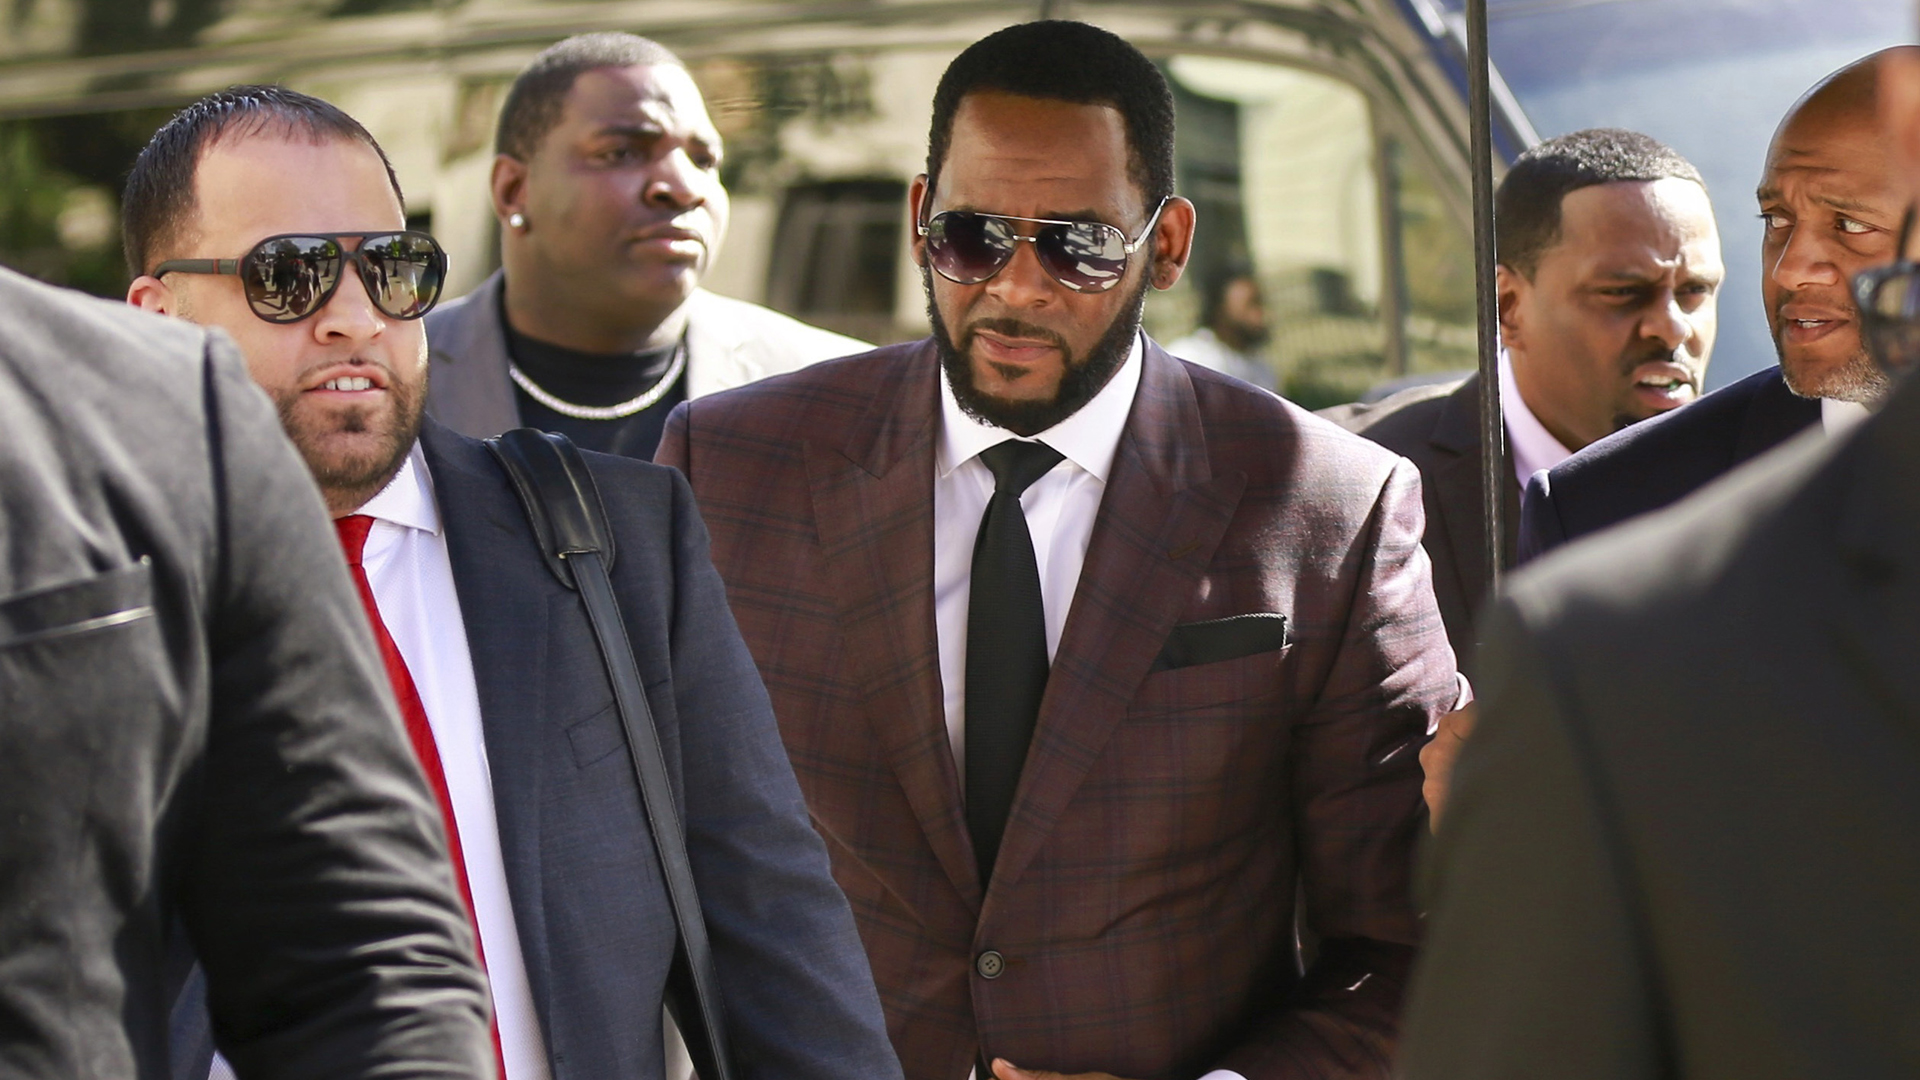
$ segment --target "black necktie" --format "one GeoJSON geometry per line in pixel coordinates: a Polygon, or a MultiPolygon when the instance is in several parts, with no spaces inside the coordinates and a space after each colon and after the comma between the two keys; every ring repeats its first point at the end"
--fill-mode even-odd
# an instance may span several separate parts
{"type": "Polygon", "coordinates": [[[1030,742],[1049,673],[1044,610],[1037,561],[1019,496],[1064,457],[1043,443],[1008,440],[982,452],[979,457],[996,478],[996,488],[981,522],[972,559],[965,678],[965,781],[966,815],[983,887],[989,881],[1030,742]]]}

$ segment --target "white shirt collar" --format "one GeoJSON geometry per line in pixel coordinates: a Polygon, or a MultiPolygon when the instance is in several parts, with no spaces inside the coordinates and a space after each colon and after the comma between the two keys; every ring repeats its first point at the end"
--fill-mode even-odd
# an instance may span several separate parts
{"type": "Polygon", "coordinates": [[[1821,420],[1824,433],[1830,438],[1844,433],[1871,416],[1871,409],[1864,404],[1827,398],[1822,398],[1821,403],[1821,420]]]}
{"type": "Polygon", "coordinates": [[[1502,409],[1509,439],[1509,451],[1519,483],[1524,488],[1534,473],[1557,466],[1573,454],[1534,416],[1520,393],[1508,352],[1502,347],[1498,357],[1502,409]]]}
{"type": "Polygon", "coordinates": [[[355,512],[407,528],[437,535],[441,529],[429,473],[420,445],[417,439],[400,469],[384,488],[355,512]]]}
{"type": "MultiPolygon", "coordinates": [[[[1105,386],[1084,406],[1052,427],[1032,437],[1052,447],[1077,466],[1105,484],[1142,375],[1143,337],[1137,333],[1127,358],[1105,386]]],[[[1007,430],[981,422],[961,408],[943,371],[940,381],[942,432],[937,449],[937,475],[944,477],[982,451],[1015,436],[1007,430]]]]}

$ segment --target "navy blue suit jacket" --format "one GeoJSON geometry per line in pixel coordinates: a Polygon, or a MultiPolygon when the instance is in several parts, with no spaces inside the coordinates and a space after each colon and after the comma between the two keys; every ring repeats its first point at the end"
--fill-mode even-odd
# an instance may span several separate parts
{"type": "MultiPolygon", "coordinates": [[[[554,1078],[659,1080],[663,1058],[661,1014],[677,936],[605,669],[579,597],[549,572],[506,475],[482,444],[428,419],[421,437],[443,523],[474,669],[512,907],[554,1078]]],[[[847,901],[831,877],[826,850],[811,824],[760,678],[736,627],[689,487],[677,471],[643,462],[588,453],[616,539],[612,578],[676,790],[714,951],[735,1062],[741,1077],[900,1080],[874,984],[847,901]]]]}
{"type": "Polygon", "coordinates": [[[1686,407],[1634,425],[1590,445],[1557,466],[1530,479],[1523,501],[1518,560],[1523,562],[1574,539],[1674,503],[1746,461],[1782,443],[1821,418],[1820,402],[1792,394],[1777,365],[1735,382],[1686,407]]]}

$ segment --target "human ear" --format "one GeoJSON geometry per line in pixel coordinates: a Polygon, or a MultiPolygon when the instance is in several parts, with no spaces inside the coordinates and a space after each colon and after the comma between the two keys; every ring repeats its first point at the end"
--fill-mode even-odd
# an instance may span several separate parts
{"type": "Polygon", "coordinates": [[[150,275],[140,275],[129,286],[126,298],[127,302],[143,310],[164,315],[176,315],[180,310],[180,301],[173,289],[160,279],[150,275]]]}
{"type": "Polygon", "coordinates": [[[1162,210],[1152,242],[1151,282],[1154,288],[1164,290],[1172,288],[1179,280],[1190,258],[1196,222],[1195,206],[1184,197],[1174,196],[1169,199],[1162,210]]]}
{"type": "Polygon", "coordinates": [[[490,175],[490,191],[496,217],[503,223],[507,223],[516,215],[521,215],[521,225],[513,227],[523,229],[528,168],[527,164],[507,154],[497,154],[494,159],[490,175]]]}
{"type": "Polygon", "coordinates": [[[1533,285],[1524,275],[1504,264],[1498,264],[1496,268],[1496,292],[1501,343],[1510,349],[1523,348],[1524,319],[1521,313],[1521,301],[1533,285]]]}
{"type": "Polygon", "coordinates": [[[919,233],[918,227],[925,219],[926,202],[931,198],[927,174],[916,175],[911,184],[908,197],[910,252],[916,266],[926,266],[925,240],[919,233]]]}

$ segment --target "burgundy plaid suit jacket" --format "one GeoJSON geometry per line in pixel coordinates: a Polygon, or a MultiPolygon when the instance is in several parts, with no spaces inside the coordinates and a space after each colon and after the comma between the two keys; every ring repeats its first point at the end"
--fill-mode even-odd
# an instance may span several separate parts
{"type": "Polygon", "coordinates": [[[990,889],[982,896],[944,722],[931,581],[938,363],[928,341],[838,360],[687,404],[673,415],[658,458],[685,471],[697,494],[734,611],[767,683],[793,763],[859,924],[905,1072],[913,1080],[963,1080],[979,1051],[1030,1068],[1186,1080],[1223,1066],[1253,1079],[1387,1075],[1403,978],[1417,933],[1408,880],[1421,799],[1417,753],[1429,720],[1453,704],[1455,666],[1431,591],[1417,475],[1411,464],[1275,397],[1169,356],[1151,343],[1055,662],[990,889]],[[1254,655],[1148,673],[1175,625],[1257,612],[1286,615],[1292,642],[1254,655]],[[1321,951],[1304,977],[1295,958],[1296,897],[1321,951]]]}

